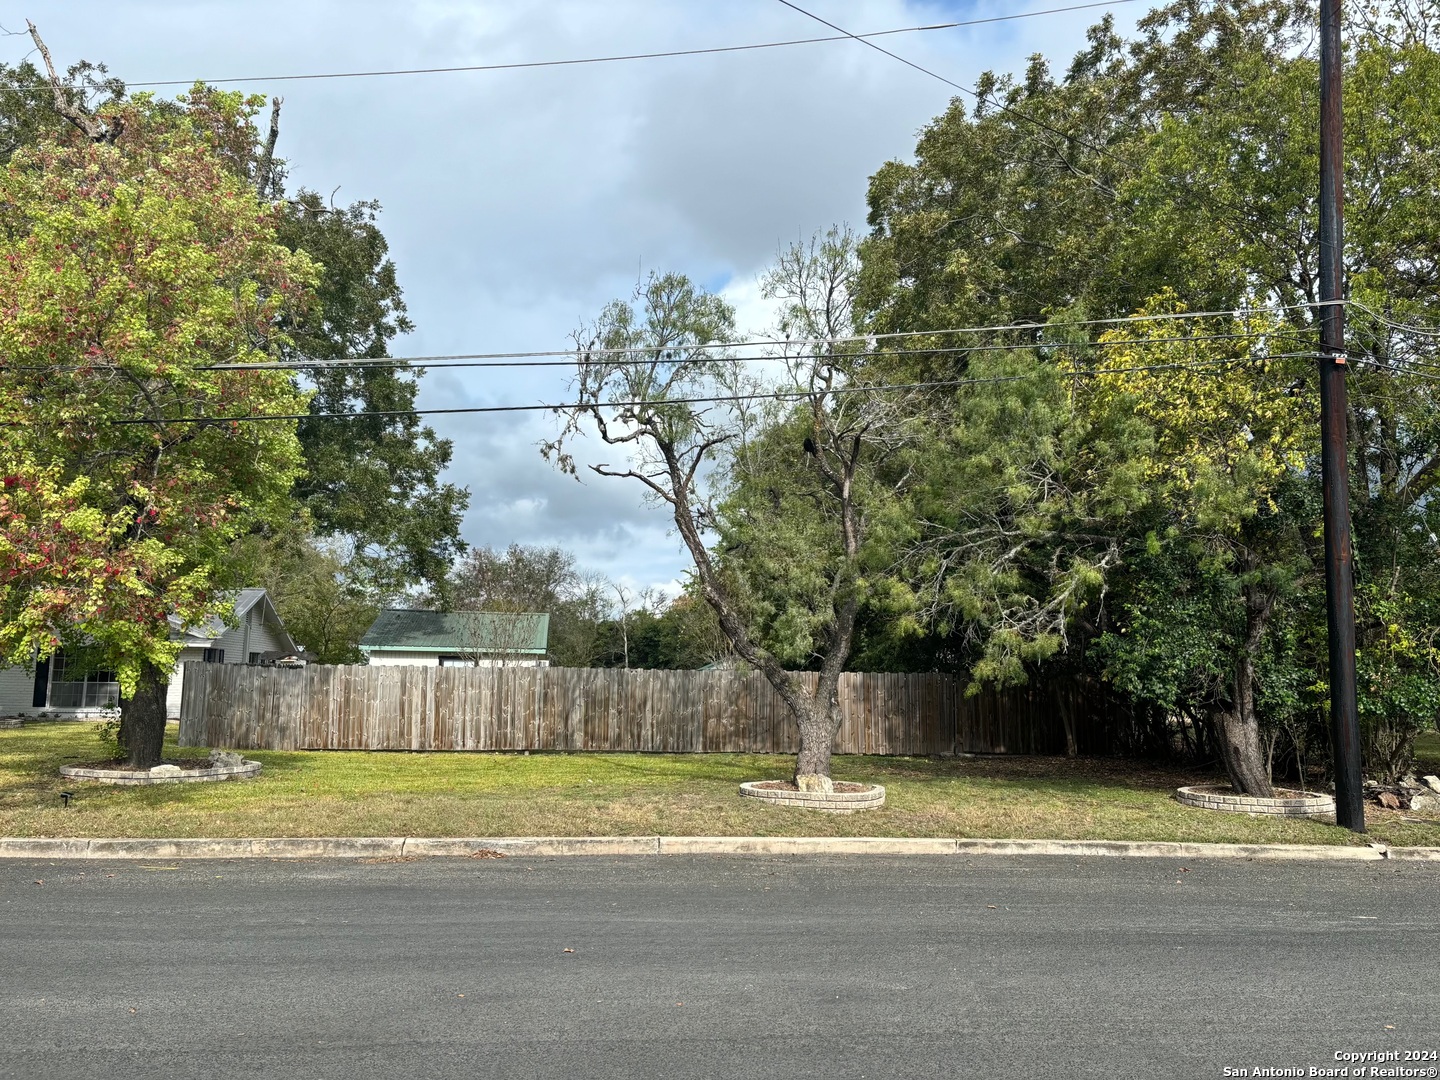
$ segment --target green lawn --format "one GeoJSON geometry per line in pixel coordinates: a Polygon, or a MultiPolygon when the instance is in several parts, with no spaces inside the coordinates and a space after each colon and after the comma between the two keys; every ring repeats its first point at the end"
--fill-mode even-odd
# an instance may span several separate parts
{"type": "MultiPolygon", "coordinates": [[[[57,769],[68,761],[92,761],[101,755],[92,724],[44,722],[0,732],[0,836],[224,836],[413,835],[446,836],[587,835],[853,835],[1331,843],[1361,842],[1344,831],[1320,823],[1256,818],[1184,808],[1170,797],[1176,785],[1213,778],[1169,767],[1110,759],[995,757],[952,759],[841,757],[834,762],[836,779],[879,781],[888,787],[886,807],[847,816],[766,807],[737,796],[740,781],[788,776],[792,758],[760,755],[512,754],[321,752],[252,752],[265,766],[255,781],[126,788],[60,779],[57,769]],[[72,807],[61,808],[60,790],[77,792],[72,807]]],[[[1371,838],[1397,845],[1440,845],[1440,821],[1369,807],[1371,838]]],[[[174,746],[171,730],[166,754],[194,755],[174,746]]]]}

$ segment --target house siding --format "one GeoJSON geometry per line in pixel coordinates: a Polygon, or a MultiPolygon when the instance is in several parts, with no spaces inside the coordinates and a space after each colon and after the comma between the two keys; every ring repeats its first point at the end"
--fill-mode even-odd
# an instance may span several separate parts
{"type": "Polygon", "coordinates": [[[21,716],[36,716],[42,713],[65,719],[88,719],[101,717],[105,710],[98,707],[60,708],[45,706],[37,707],[33,704],[35,679],[34,673],[23,668],[5,667],[0,669],[0,716],[10,717],[21,716]]]}
{"type": "MultiPolygon", "coordinates": [[[[183,687],[183,664],[188,661],[203,661],[207,648],[224,649],[224,663],[247,663],[250,653],[289,651],[291,644],[274,615],[267,618],[268,603],[262,599],[248,609],[235,627],[226,627],[218,637],[207,643],[188,644],[182,649],[167,689],[166,709],[169,719],[178,719],[183,687]]],[[[0,716],[33,716],[43,712],[64,718],[83,719],[98,716],[100,709],[59,709],[33,706],[34,674],[22,668],[0,667],[0,716]]],[[[194,642],[198,636],[192,632],[189,639],[194,642]]],[[[198,635],[203,640],[203,632],[198,635]]]]}
{"type": "Polygon", "coordinates": [[[183,688],[184,664],[189,661],[202,661],[204,657],[204,647],[185,647],[181,652],[177,660],[176,667],[167,689],[166,714],[168,719],[178,719],[183,688]]]}
{"type": "MultiPolygon", "coordinates": [[[[372,666],[396,666],[409,665],[438,666],[440,655],[452,656],[457,654],[450,652],[398,650],[366,652],[367,663],[372,666]]],[[[506,658],[503,662],[506,667],[545,667],[550,665],[548,659],[533,657],[506,658]]],[[[478,666],[499,666],[502,662],[497,660],[482,660],[478,666]]]]}
{"type": "Polygon", "coordinates": [[[0,668],[0,716],[33,715],[43,710],[35,708],[33,704],[34,673],[21,668],[0,668]]]}
{"type": "Polygon", "coordinates": [[[241,661],[248,662],[249,654],[288,651],[293,643],[284,635],[280,626],[272,619],[263,617],[259,605],[247,612],[247,619],[250,620],[248,643],[241,661]]]}

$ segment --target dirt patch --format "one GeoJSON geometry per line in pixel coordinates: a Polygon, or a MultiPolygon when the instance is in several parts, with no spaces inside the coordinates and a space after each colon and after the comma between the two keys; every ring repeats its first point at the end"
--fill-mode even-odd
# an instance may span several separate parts
{"type": "MultiPolygon", "coordinates": [[[[833,786],[834,792],[853,793],[865,792],[872,789],[873,785],[842,781],[834,781],[833,786]]],[[[799,791],[792,781],[779,780],[756,782],[755,787],[767,790],[799,791]]]]}

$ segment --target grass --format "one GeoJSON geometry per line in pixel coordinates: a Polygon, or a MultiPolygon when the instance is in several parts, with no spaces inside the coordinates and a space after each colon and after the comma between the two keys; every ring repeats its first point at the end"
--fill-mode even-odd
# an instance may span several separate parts
{"type": "MultiPolygon", "coordinates": [[[[737,796],[740,781],[788,777],[794,760],[787,756],[724,754],[717,755],[248,752],[264,764],[261,777],[250,781],[129,788],[60,779],[59,766],[101,757],[93,724],[42,722],[0,732],[0,836],[134,836],[139,837],[381,835],[478,836],[551,835],[853,835],[1315,843],[1360,843],[1363,839],[1322,823],[1219,813],[1183,807],[1170,796],[1176,786],[1215,778],[1173,767],[1123,760],[1037,757],[913,758],[838,756],[833,769],[836,779],[874,781],[887,786],[887,804],[879,810],[846,816],[763,806],[737,796]],[[70,808],[61,808],[61,789],[77,793],[70,808]]],[[[1394,845],[1440,845],[1440,821],[1368,806],[1370,837],[1394,845]]],[[[167,736],[166,757],[194,755],[175,746],[173,726],[167,736]]],[[[1440,758],[1440,739],[1422,751],[1440,758]]]]}

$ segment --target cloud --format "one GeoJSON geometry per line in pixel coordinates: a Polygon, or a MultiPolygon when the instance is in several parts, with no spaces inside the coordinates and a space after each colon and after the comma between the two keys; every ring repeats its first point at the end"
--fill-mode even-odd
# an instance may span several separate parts
{"type": "MultiPolygon", "coordinates": [[[[885,161],[910,155],[917,131],[945,108],[954,90],[858,43],[842,41],[752,52],[516,71],[246,84],[245,89],[285,96],[281,150],[292,164],[292,180],[345,200],[377,197],[417,330],[396,351],[413,354],[565,348],[569,333],[611,298],[627,295],[643,270],[680,270],[698,281],[721,283],[745,330],[763,331],[771,317],[754,281],[780,246],[841,221],[863,229],[867,177],[885,161]]],[[[828,30],[777,3],[696,4],[685,0],[555,0],[546,4],[436,0],[401,5],[381,0],[132,1],[117,21],[111,0],[74,0],[43,11],[40,29],[59,61],[103,60],[123,79],[218,77],[499,63],[703,47],[826,35],[828,30]]],[[[634,586],[675,583],[689,564],[661,509],[646,505],[636,483],[593,478],[580,485],[541,460],[536,444],[554,434],[556,419],[543,413],[436,416],[433,426],[456,445],[449,479],[472,490],[464,535],[473,544],[557,543],[634,586]]],[[[1100,10],[955,30],[890,36],[884,46],[969,86],[984,68],[1019,72],[1032,51],[1046,52],[1062,71],[1100,10]]],[[[424,381],[419,404],[429,408],[565,401],[570,388],[562,368],[434,370],[424,381]]],[[[815,12],[855,32],[1014,12],[1003,2],[908,3],[901,0],[810,0],[815,12]]],[[[1116,9],[1122,28],[1142,12],[1136,5],[1116,9]]],[[[11,38],[12,62],[28,51],[28,40],[11,38]]]]}

